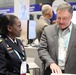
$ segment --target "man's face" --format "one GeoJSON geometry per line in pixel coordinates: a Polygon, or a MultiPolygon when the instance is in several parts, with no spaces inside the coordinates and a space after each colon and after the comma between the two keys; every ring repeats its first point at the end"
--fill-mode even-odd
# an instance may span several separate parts
{"type": "Polygon", "coordinates": [[[11,29],[11,33],[13,37],[20,37],[22,29],[21,27],[21,23],[19,19],[15,18],[14,23],[14,24],[11,29]]]}
{"type": "Polygon", "coordinates": [[[58,10],[57,13],[57,17],[56,21],[59,26],[62,30],[66,29],[70,24],[72,16],[68,11],[69,10],[58,10]]]}

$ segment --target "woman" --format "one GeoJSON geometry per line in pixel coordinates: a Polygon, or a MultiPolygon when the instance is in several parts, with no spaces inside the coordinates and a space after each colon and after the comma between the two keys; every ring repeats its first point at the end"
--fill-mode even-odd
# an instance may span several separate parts
{"type": "Polygon", "coordinates": [[[19,18],[13,15],[5,15],[5,17],[4,15],[0,21],[0,31],[1,35],[0,40],[0,74],[3,75],[20,75],[20,70],[21,62],[22,60],[26,60],[25,50],[23,45],[21,41],[15,37],[20,37],[22,29],[21,27],[21,23],[19,19],[17,19],[19,18]]]}

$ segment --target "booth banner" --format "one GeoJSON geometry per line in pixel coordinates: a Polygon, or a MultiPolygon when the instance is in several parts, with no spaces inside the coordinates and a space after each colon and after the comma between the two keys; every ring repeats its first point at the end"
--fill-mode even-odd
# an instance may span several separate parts
{"type": "Polygon", "coordinates": [[[18,16],[20,19],[21,20],[29,20],[29,0],[18,0],[18,16]]]}
{"type": "Polygon", "coordinates": [[[0,8],[0,14],[10,13],[14,13],[14,7],[11,7],[7,8],[0,8]]]}
{"type": "MultiPolygon", "coordinates": [[[[30,5],[30,12],[34,12],[34,11],[41,11],[41,8],[43,4],[32,4],[32,5],[30,5]]],[[[47,4],[52,5],[48,3],[47,4]]],[[[45,3],[46,4],[46,3],[45,3]]]]}
{"type": "Polygon", "coordinates": [[[76,11],[76,2],[69,2],[71,5],[74,11],[76,11]]]}
{"type": "MultiPolygon", "coordinates": [[[[30,5],[30,12],[38,11],[42,11],[41,10],[42,5],[38,4],[32,4],[34,5],[30,5]]],[[[7,8],[0,8],[0,14],[9,13],[14,13],[14,7],[11,7],[7,8]]],[[[69,2],[73,8],[74,11],[76,11],[76,2],[69,2]]],[[[52,5],[51,3],[50,5],[52,5]]]]}
{"type": "MultiPolygon", "coordinates": [[[[34,5],[30,5],[30,12],[41,11],[41,9],[42,5],[40,4],[32,4],[34,5]]],[[[73,8],[74,11],[76,11],[76,2],[69,2],[73,8]]],[[[52,4],[46,3],[48,4],[52,6],[52,4]]]]}
{"type": "Polygon", "coordinates": [[[35,5],[30,5],[30,12],[37,11],[41,11],[41,6],[38,4],[33,4],[35,5]]]}

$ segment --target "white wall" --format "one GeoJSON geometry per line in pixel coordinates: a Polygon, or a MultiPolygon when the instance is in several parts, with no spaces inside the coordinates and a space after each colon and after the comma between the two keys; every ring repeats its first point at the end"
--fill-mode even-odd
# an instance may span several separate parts
{"type": "Polygon", "coordinates": [[[36,0],[30,0],[30,4],[36,4],[36,0]]]}

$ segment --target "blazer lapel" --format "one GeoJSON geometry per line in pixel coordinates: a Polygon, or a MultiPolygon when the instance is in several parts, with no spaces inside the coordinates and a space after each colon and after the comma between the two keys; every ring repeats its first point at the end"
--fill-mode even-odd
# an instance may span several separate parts
{"type": "Polygon", "coordinates": [[[19,40],[17,40],[18,44],[18,46],[21,52],[25,49],[24,48],[22,44],[21,44],[19,40]]]}
{"type": "Polygon", "coordinates": [[[15,45],[9,38],[6,38],[5,40],[9,46],[10,46],[15,50],[16,50],[20,53],[22,53],[20,46],[15,45]]]}
{"type": "Polygon", "coordinates": [[[58,33],[59,31],[56,25],[54,36],[54,40],[55,48],[55,53],[58,60],[58,33]]]}
{"type": "Polygon", "coordinates": [[[69,43],[67,52],[66,61],[67,61],[69,55],[72,49],[71,49],[73,45],[75,40],[73,39],[76,39],[76,30],[73,24],[71,35],[69,43]]]}
{"type": "Polygon", "coordinates": [[[54,36],[54,37],[55,49],[56,59],[58,59],[58,36],[54,36]]]}

